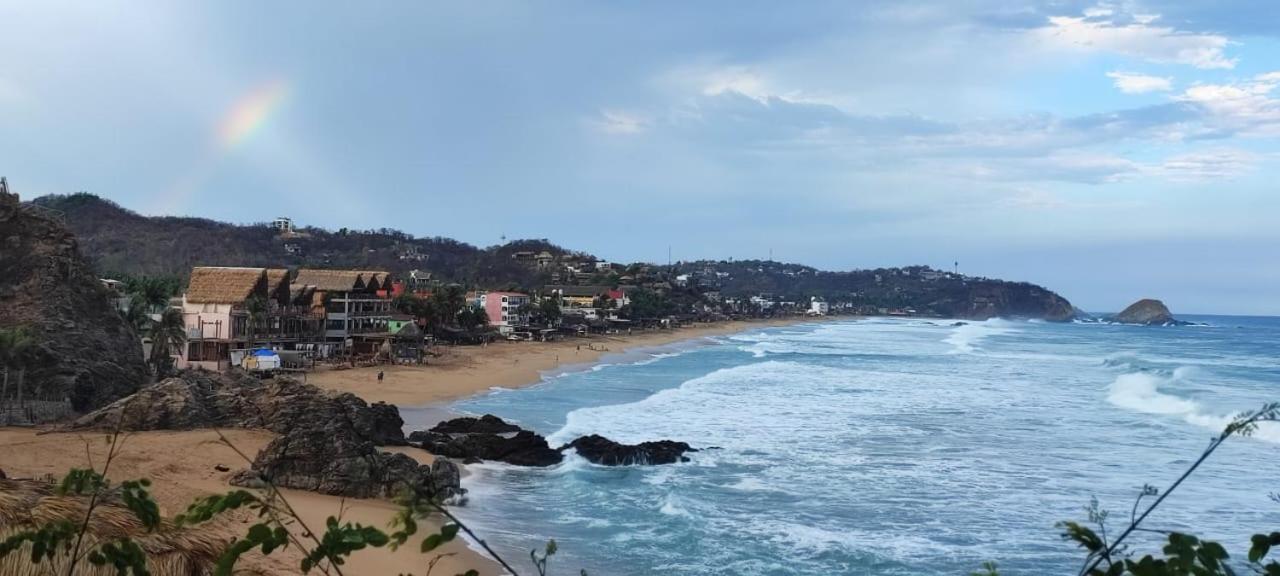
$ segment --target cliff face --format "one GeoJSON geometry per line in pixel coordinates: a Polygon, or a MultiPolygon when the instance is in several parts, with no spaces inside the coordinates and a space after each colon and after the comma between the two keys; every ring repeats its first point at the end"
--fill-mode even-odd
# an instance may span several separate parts
{"type": "Polygon", "coordinates": [[[55,216],[20,204],[17,196],[0,192],[0,327],[27,326],[36,342],[35,351],[26,373],[25,386],[29,394],[44,396],[64,395],[71,398],[75,410],[83,411],[103,405],[135,391],[148,377],[139,338],[109,303],[109,294],[78,250],[76,239],[55,216]]]}
{"type": "Polygon", "coordinates": [[[988,281],[972,287],[966,310],[956,312],[955,316],[979,319],[985,319],[999,316],[1004,317],[1016,317],[1039,318],[1050,321],[1068,321],[1075,317],[1075,309],[1069,301],[1053,292],[1032,284],[988,281]]]}

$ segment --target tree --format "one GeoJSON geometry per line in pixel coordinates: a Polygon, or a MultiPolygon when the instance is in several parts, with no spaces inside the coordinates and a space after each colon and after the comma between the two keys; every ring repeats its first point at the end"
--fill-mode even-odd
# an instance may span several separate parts
{"type": "Polygon", "coordinates": [[[149,313],[149,305],[142,295],[136,293],[131,295],[128,307],[121,311],[121,315],[124,319],[133,329],[136,335],[140,335],[145,334],[151,321],[149,313]]]}
{"type": "Polygon", "coordinates": [[[11,372],[17,369],[17,404],[21,405],[23,401],[23,388],[26,365],[30,360],[35,348],[35,340],[26,327],[19,326],[14,328],[0,329],[0,360],[3,364],[4,370],[3,384],[0,388],[0,404],[6,399],[11,372]]]}
{"type": "Polygon", "coordinates": [[[462,286],[455,284],[450,284],[432,292],[430,302],[435,316],[440,322],[453,325],[460,325],[460,316],[466,306],[465,291],[462,286]]]}
{"type": "Polygon", "coordinates": [[[176,308],[168,308],[161,314],[160,319],[152,324],[149,335],[152,342],[150,362],[155,372],[157,380],[168,374],[172,367],[172,358],[174,351],[183,349],[187,340],[185,323],[182,311],[176,308]]]}
{"type": "Polygon", "coordinates": [[[488,326],[489,322],[488,314],[484,308],[477,306],[468,306],[458,313],[458,322],[459,326],[467,330],[474,330],[484,328],[488,326]]]}
{"type": "Polygon", "coordinates": [[[548,326],[552,326],[558,324],[562,317],[562,313],[558,298],[545,298],[540,301],[537,310],[537,314],[542,324],[548,326]]]}
{"type": "Polygon", "coordinates": [[[145,304],[148,312],[157,312],[168,305],[170,297],[176,293],[178,289],[176,278],[162,277],[138,276],[125,279],[125,290],[135,299],[139,299],[145,304]]]}
{"type": "Polygon", "coordinates": [[[248,316],[248,347],[252,349],[255,335],[256,329],[264,324],[267,317],[268,305],[266,300],[260,296],[255,295],[245,300],[244,306],[248,316]]]}

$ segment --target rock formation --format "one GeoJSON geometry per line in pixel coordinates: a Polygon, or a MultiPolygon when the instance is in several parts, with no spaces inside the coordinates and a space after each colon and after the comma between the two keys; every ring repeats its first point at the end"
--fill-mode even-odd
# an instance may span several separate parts
{"type": "Polygon", "coordinates": [[[391,496],[408,485],[446,497],[461,494],[457,466],[441,458],[430,466],[420,465],[407,455],[382,453],[376,446],[407,444],[401,429],[403,423],[396,408],[383,403],[368,404],[350,393],[336,394],[285,377],[263,382],[239,370],[221,374],[187,370],[176,377],[142,387],[137,393],[84,416],[68,425],[68,429],[114,429],[118,423],[122,430],[174,430],[225,427],[267,429],[280,435],[257,455],[250,469],[234,475],[233,484],[254,487],[268,479],[277,486],[310,490],[328,494],[355,497],[391,496]]]}
{"type": "Polygon", "coordinates": [[[439,423],[429,431],[419,431],[409,434],[409,440],[435,455],[468,460],[484,460],[499,461],[522,466],[549,466],[560,463],[564,457],[560,452],[549,447],[544,437],[506,422],[492,415],[487,415],[481,418],[460,418],[439,423]]]}
{"type": "Polygon", "coordinates": [[[338,420],[361,436],[378,445],[406,445],[401,417],[395,407],[381,402],[371,405],[351,393],[334,394],[290,378],[276,378],[264,381],[238,370],[221,373],[187,370],[175,377],[145,386],[136,393],[75,420],[66,427],[72,429],[113,429],[119,421],[123,430],[183,430],[222,427],[264,429],[284,435],[296,428],[312,428],[325,425],[324,419],[338,420]]]}
{"type": "Polygon", "coordinates": [[[434,454],[468,461],[481,460],[499,461],[522,466],[551,466],[563,461],[563,451],[571,447],[590,462],[609,466],[628,465],[665,464],[688,461],[684,454],[697,451],[685,443],[666,440],[629,445],[621,444],[597,435],[581,437],[557,449],[550,448],[544,437],[491,415],[478,418],[467,417],[441,422],[428,431],[415,431],[408,436],[409,442],[434,454]]]}
{"type": "Polygon", "coordinates": [[[1154,325],[1172,325],[1181,323],[1174,318],[1169,310],[1160,300],[1152,299],[1143,299],[1131,304],[1110,320],[1115,322],[1129,324],[1154,325]]]}
{"type": "Polygon", "coordinates": [[[581,456],[591,462],[608,466],[629,465],[667,464],[686,461],[690,460],[683,454],[697,451],[686,443],[667,440],[644,442],[634,445],[622,444],[595,434],[578,438],[559,449],[562,451],[572,447],[581,456]]]}
{"type": "Polygon", "coordinates": [[[32,360],[26,370],[25,384],[28,394],[70,398],[75,409],[82,412],[101,406],[135,391],[149,377],[139,338],[109,302],[109,294],[79,251],[76,239],[62,223],[56,213],[20,203],[17,196],[0,191],[0,327],[27,326],[36,342],[32,360]]]}

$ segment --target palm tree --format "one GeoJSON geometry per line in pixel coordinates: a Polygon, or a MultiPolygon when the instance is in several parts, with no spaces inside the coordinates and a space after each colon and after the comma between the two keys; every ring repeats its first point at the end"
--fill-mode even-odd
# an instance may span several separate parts
{"type": "Polygon", "coordinates": [[[146,333],[148,326],[152,321],[149,314],[150,304],[147,303],[144,296],[138,293],[135,293],[131,295],[128,307],[121,311],[121,315],[140,337],[146,333]]]}
{"type": "MultiPolygon", "coordinates": [[[[15,368],[18,372],[17,383],[17,405],[21,405],[23,401],[23,386],[26,364],[35,346],[35,341],[28,330],[24,327],[19,327],[0,329],[0,361],[3,365],[4,371],[3,383],[0,387],[0,405],[3,405],[7,397],[7,390],[11,373],[15,368]]],[[[6,425],[8,422],[8,410],[6,410],[6,425]]]]}
{"type": "Polygon", "coordinates": [[[173,354],[175,350],[180,350],[185,346],[187,338],[185,323],[182,311],[177,308],[167,308],[160,316],[159,320],[151,324],[149,336],[152,342],[151,355],[150,361],[154,368],[158,380],[168,373],[171,367],[173,354]]]}
{"type": "Polygon", "coordinates": [[[245,309],[248,314],[248,331],[247,335],[248,343],[248,348],[253,349],[254,339],[256,328],[262,324],[267,316],[268,308],[267,301],[260,296],[254,296],[247,299],[244,304],[245,309]]]}
{"type": "Polygon", "coordinates": [[[163,278],[142,276],[128,280],[127,289],[135,301],[139,299],[144,303],[146,308],[145,313],[161,309],[167,305],[174,289],[170,282],[163,278]]]}

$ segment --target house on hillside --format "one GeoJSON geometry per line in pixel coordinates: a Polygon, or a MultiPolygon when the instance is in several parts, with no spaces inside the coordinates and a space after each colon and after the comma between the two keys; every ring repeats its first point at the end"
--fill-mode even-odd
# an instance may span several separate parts
{"type": "Polygon", "coordinates": [[[546,285],[543,290],[544,296],[554,297],[558,299],[562,308],[592,308],[600,297],[609,295],[611,291],[610,287],[604,286],[546,285]]]}
{"type": "Polygon", "coordinates": [[[819,297],[811,297],[810,306],[806,314],[813,316],[825,316],[829,314],[830,310],[828,303],[823,299],[819,297]]]}

